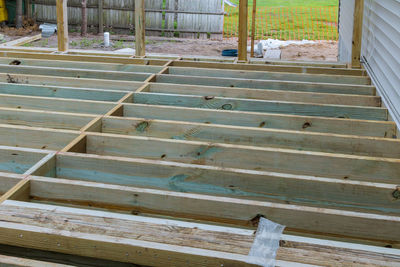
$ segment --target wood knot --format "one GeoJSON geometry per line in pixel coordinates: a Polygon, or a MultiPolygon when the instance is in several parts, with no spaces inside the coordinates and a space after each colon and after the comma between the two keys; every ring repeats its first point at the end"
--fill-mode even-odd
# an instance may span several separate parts
{"type": "Polygon", "coordinates": [[[250,224],[255,227],[258,227],[260,219],[265,217],[265,216],[261,214],[257,214],[255,217],[250,220],[250,224]]]}
{"type": "Polygon", "coordinates": [[[309,122],[305,122],[302,127],[304,129],[306,129],[312,126],[313,125],[309,122]]]}
{"type": "Polygon", "coordinates": [[[18,60],[14,60],[10,62],[9,65],[20,65],[21,63],[22,62],[18,60]]]}
{"type": "Polygon", "coordinates": [[[232,110],[233,107],[232,104],[224,104],[222,107],[223,110],[232,110]]]}

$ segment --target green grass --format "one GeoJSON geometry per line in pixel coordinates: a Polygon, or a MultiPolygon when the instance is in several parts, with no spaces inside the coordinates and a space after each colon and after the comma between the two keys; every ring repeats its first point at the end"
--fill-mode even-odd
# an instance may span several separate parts
{"type": "MultiPolygon", "coordinates": [[[[304,39],[313,40],[337,40],[337,14],[338,0],[289,0],[285,1],[279,0],[257,0],[256,27],[256,39],[267,39],[269,38],[287,40],[300,40],[304,39]]],[[[224,23],[224,37],[237,37],[238,27],[238,8],[234,8],[226,6],[225,11],[226,13],[224,23]]],[[[252,6],[253,1],[249,0],[249,36],[251,32],[252,6]]],[[[238,3],[240,0],[234,0],[233,3],[238,3]]]]}
{"type": "MultiPolygon", "coordinates": [[[[339,0],[257,0],[257,6],[260,7],[264,7],[268,6],[275,7],[310,7],[331,6],[338,6],[339,0]]],[[[238,4],[240,0],[231,0],[232,3],[238,4]]],[[[249,0],[249,5],[253,5],[253,0],[249,0]]]]}

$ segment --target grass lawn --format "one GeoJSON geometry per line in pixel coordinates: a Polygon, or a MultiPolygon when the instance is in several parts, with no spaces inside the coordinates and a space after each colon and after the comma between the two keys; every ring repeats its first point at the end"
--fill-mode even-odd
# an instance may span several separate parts
{"type": "MultiPolygon", "coordinates": [[[[268,6],[281,7],[310,7],[331,6],[338,6],[339,0],[257,0],[257,6],[262,7],[268,6]]],[[[231,0],[232,3],[238,4],[240,0],[231,0]]],[[[249,0],[249,5],[253,5],[253,0],[249,0]]]]}
{"type": "MultiPolygon", "coordinates": [[[[337,36],[338,0],[288,0],[284,1],[280,0],[257,0],[256,28],[256,39],[266,39],[270,38],[286,40],[300,40],[304,39],[313,40],[336,40],[337,36]]],[[[237,37],[238,27],[238,8],[234,8],[226,5],[225,9],[224,32],[224,37],[237,37]]],[[[253,1],[249,0],[249,28],[251,27],[252,5],[253,1]]],[[[230,2],[238,4],[240,0],[234,0],[230,2]]],[[[249,35],[252,31],[249,29],[249,35]]]]}

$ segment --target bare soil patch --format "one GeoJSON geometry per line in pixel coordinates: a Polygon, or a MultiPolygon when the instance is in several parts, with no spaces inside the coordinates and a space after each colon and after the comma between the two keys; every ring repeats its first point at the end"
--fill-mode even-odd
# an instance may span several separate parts
{"type": "MultiPolygon", "coordinates": [[[[237,38],[225,39],[221,41],[215,40],[207,40],[191,39],[175,38],[155,37],[150,36],[146,38],[146,51],[149,53],[166,54],[183,55],[191,55],[212,56],[210,57],[221,56],[223,49],[233,49],[237,48],[237,38]]],[[[292,45],[282,48],[282,60],[337,61],[338,46],[337,42],[327,41],[319,41],[315,44],[299,45],[292,45]]],[[[111,47],[104,47],[102,35],[89,34],[84,38],[78,32],[69,34],[70,41],[69,45],[71,49],[82,49],[106,51],[113,51],[125,48],[134,48],[134,37],[127,35],[115,35],[111,36],[111,47]]],[[[55,48],[57,47],[57,36],[54,35],[49,38],[44,38],[24,46],[55,48]]]]}

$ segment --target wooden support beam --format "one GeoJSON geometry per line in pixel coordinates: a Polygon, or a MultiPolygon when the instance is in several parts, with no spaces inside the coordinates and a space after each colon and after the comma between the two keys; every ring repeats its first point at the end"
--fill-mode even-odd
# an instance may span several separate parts
{"type": "Polygon", "coordinates": [[[29,43],[38,40],[42,38],[42,35],[40,34],[39,34],[32,36],[24,37],[14,40],[1,44],[0,47],[21,46],[27,43],[29,43]]]}
{"type": "MultiPolygon", "coordinates": [[[[8,57],[27,58],[45,60],[61,60],[91,62],[105,63],[126,64],[130,64],[153,65],[162,66],[168,62],[169,60],[134,58],[124,57],[127,55],[122,55],[114,54],[110,56],[106,56],[100,53],[83,53],[85,54],[78,53],[74,53],[73,50],[69,50],[67,54],[49,54],[48,51],[44,51],[37,53],[31,53],[32,50],[26,49],[29,51],[23,51],[24,49],[30,47],[26,47],[18,51],[6,51],[10,48],[0,48],[0,55],[3,57],[8,57]]],[[[49,52],[55,52],[54,50],[49,52]]]]}
{"type": "Polygon", "coordinates": [[[7,94],[31,96],[48,97],[54,97],[58,98],[71,99],[92,100],[99,101],[116,102],[123,97],[127,93],[126,91],[112,90],[101,89],[83,88],[77,88],[63,87],[40,85],[13,84],[12,84],[0,82],[0,94],[7,94]]]}
{"type": "Polygon", "coordinates": [[[69,46],[68,29],[68,14],[67,1],[69,0],[57,0],[56,3],[57,25],[58,50],[60,52],[64,52],[68,51],[69,46]]]}
{"type": "Polygon", "coordinates": [[[144,104],[124,104],[124,116],[148,119],[153,119],[196,122],[210,124],[233,125],[251,127],[268,128],[292,130],[307,132],[319,132],[367,136],[386,137],[391,138],[396,135],[396,126],[394,122],[357,120],[349,119],[290,115],[266,113],[246,112],[192,108],[171,106],[150,105],[144,104]],[[229,120],[225,119],[229,116],[229,120]]]}
{"type": "Polygon", "coordinates": [[[19,147],[23,147],[37,149],[60,150],[64,147],[79,135],[79,132],[75,132],[71,131],[41,128],[28,127],[24,126],[12,126],[4,125],[0,124],[0,136],[2,141],[2,145],[19,147]],[[14,138],[7,138],[11,136],[14,138]]]}
{"type": "Polygon", "coordinates": [[[252,31],[251,38],[251,57],[254,57],[254,53],[255,39],[256,21],[256,17],[257,3],[256,5],[257,0],[253,0],[252,18],[252,28],[251,33],[252,31]]]}
{"type": "Polygon", "coordinates": [[[184,75],[161,74],[157,76],[156,82],[161,83],[186,84],[210,86],[235,87],[243,88],[266,89],[309,92],[329,93],[346,94],[369,95],[376,95],[376,87],[369,85],[361,85],[343,84],[325,83],[309,82],[270,80],[260,80],[240,78],[207,77],[184,75]]]}
{"type": "Polygon", "coordinates": [[[339,135],[320,133],[314,133],[298,131],[277,130],[262,128],[243,127],[213,124],[195,123],[167,120],[149,120],[138,118],[132,118],[104,117],[102,121],[102,132],[112,134],[142,136],[193,141],[201,141],[213,143],[225,143],[245,145],[261,147],[276,147],[298,149],[310,151],[333,152],[347,154],[382,157],[393,158],[400,158],[400,142],[398,139],[384,138],[376,138],[346,135],[339,135]],[[148,127],[144,131],[140,126],[147,123],[148,127]]]}
{"type": "Polygon", "coordinates": [[[371,85],[371,80],[367,77],[363,76],[359,76],[319,74],[305,74],[273,72],[263,71],[239,70],[223,70],[208,68],[173,67],[169,67],[169,74],[174,75],[209,77],[234,78],[265,80],[273,80],[296,81],[324,83],[364,85],[371,85]]]}
{"type": "Polygon", "coordinates": [[[0,95],[0,106],[2,107],[20,109],[31,109],[35,110],[63,112],[74,113],[79,113],[84,115],[89,114],[104,114],[116,105],[109,102],[96,101],[82,100],[76,100],[57,98],[40,97],[32,96],[28,96],[8,95],[2,94],[4,95],[0,95]]]}
{"type": "MultiPolygon", "coordinates": [[[[34,85],[55,86],[59,86],[79,88],[101,89],[123,91],[127,91],[134,90],[140,87],[144,83],[140,82],[128,81],[123,81],[100,79],[87,79],[82,77],[78,79],[73,77],[62,77],[61,72],[58,72],[58,76],[30,75],[32,74],[20,74],[0,73],[0,82],[3,82],[17,84],[30,84],[34,85]]],[[[52,74],[57,74],[57,70],[55,73],[53,70],[52,74]]],[[[79,72],[75,72],[76,75],[79,75],[79,72]]],[[[74,72],[70,72],[72,75],[74,72]]]]}
{"type": "Polygon", "coordinates": [[[146,20],[145,9],[145,0],[135,0],[135,47],[136,49],[135,56],[140,57],[145,56],[145,24],[146,20]]]}
{"type": "Polygon", "coordinates": [[[49,67],[24,66],[16,65],[0,65],[0,72],[14,74],[14,73],[19,74],[44,75],[66,77],[82,78],[101,79],[115,80],[136,81],[145,81],[152,73],[132,73],[112,71],[83,70],[81,69],[69,69],[49,67]]]}
{"type": "Polygon", "coordinates": [[[364,0],[355,0],[354,17],[353,39],[352,40],[352,60],[351,64],[352,68],[361,68],[361,52],[362,40],[363,22],[364,4],[364,0]]]}
{"type": "MultiPolygon", "coordinates": [[[[19,65],[26,66],[52,67],[59,68],[65,68],[97,70],[109,71],[128,72],[157,73],[164,68],[161,66],[157,66],[134,64],[125,64],[107,63],[83,62],[64,60],[57,60],[35,59],[29,59],[17,58],[19,65]]],[[[0,64],[10,64],[17,59],[11,58],[2,57],[0,60],[0,64]]]]}
{"type": "Polygon", "coordinates": [[[211,144],[204,142],[160,139],[147,137],[128,136],[120,137],[106,134],[90,133],[87,139],[87,153],[130,158],[150,158],[156,160],[162,160],[196,164],[264,171],[274,170],[279,172],[294,173],[308,175],[336,177],[334,178],[367,181],[375,181],[385,183],[396,183],[400,170],[400,159],[394,158],[386,158],[367,156],[350,155],[335,153],[314,152],[292,149],[269,147],[259,147],[224,144],[219,143],[211,144]]]}
{"type": "Polygon", "coordinates": [[[239,3],[239,28],[238,33],[239,31],[238,46],[238,60],[241,61],[247,61],[247,50],[248,28],[248,0],[240,0],[239,3]]]}
{"type": "Polygon", "coordinates": [[[3,124],[18,125],[22,126],[37,127],[59,129],[74,130],[78,130],[91,121],[96,115],[78,115],[71,113],[66,113],[46,111],[42,111],[23,109],[18,109],[6,108],[2,107],[0,110],[0,123],[3,124]]]}
{"type": "Polygon", "coordinates": [[[238,98],[248,99],[269,100],[322,104],[331,104],[355,106],[362,106],[381,107],[381,98],[377,96],[354,95],[348,94],[333,94],[327,93],[305,92],[291,91],[273,90],[257,89],[237,88],[213,86],[201,86],[159,83],[152,83],[142,92],[166,93],[173,94],[196,95],[200,96],[238,98]]]}
{"type": "Polygon", "coordinates": [[[83,181],[73,181],[66,179],[42,178],[33,176],[31,188],[32,196],[45,201],[49,200],[81,205],[90,205],[96,207],[125,210],[135,214],[156,214],[211,222],[228,223],[234,225],[240,225],[254,228],[252,221],[259,213],[274,221],[287,226],[287,231],[294,232],[334,235],[339,238],[364,238],[372,240],[390,241],[395,248],[400,246],[400,235],[396,230],[400,223],[400,216],[326,208],[261,201],[190,193],[159,190],[144,188],[113,185],[101,183],[101,186],[83,181]],[[69,183],[76,185],[76,190],[67,189],[72,187],[69,183]],[[54,192],[49,192],[48,188],[54,188],[54,192]],[[371,229],[371,225],[376,226],[371,229]]]}
{"type": "Polygon", "coordinates": [[[312,66],[286,65],[270,64],[241,64],[237,63],[233,64],[213,62],[200,62],[186,61],[183,60],[179,61],[174,61],[172,66],[183,67],[210,68],[221,69],[250,70],[281,72],[303,73],[316,74],[324,74],[343,75],[347,75],[362,76],[365,72],[365,70],[354,69],[338,68],[332,68],[328,66],[325,67],[324,65],[316,67],[312,66]]]}
{"type": "Polygon", "coordinates": [[[355,106],[333,105],[316,104],[295,102],[282,102],[276,101],[254,100],[235,98],[180,95],[175,94],[151,93],[142,92],[134,94],[133,103],[156,105],[161,105],[176,106],[194,108],[209,109],[256,112],[271,113],[285,114],[307,116],[315,116],[359,119],[366,120],[385,121],[389,118],[387,110],[379,107],[361,107],[355,106]]]}
{"type": "Polygon", "coordinates": [[[52,151],[45,150],[41,150],[26,148],[19,148],[3,146],[0,146],[0,172],[20,174],[26,174],[27,171],[45,156],[52,151]]]}

